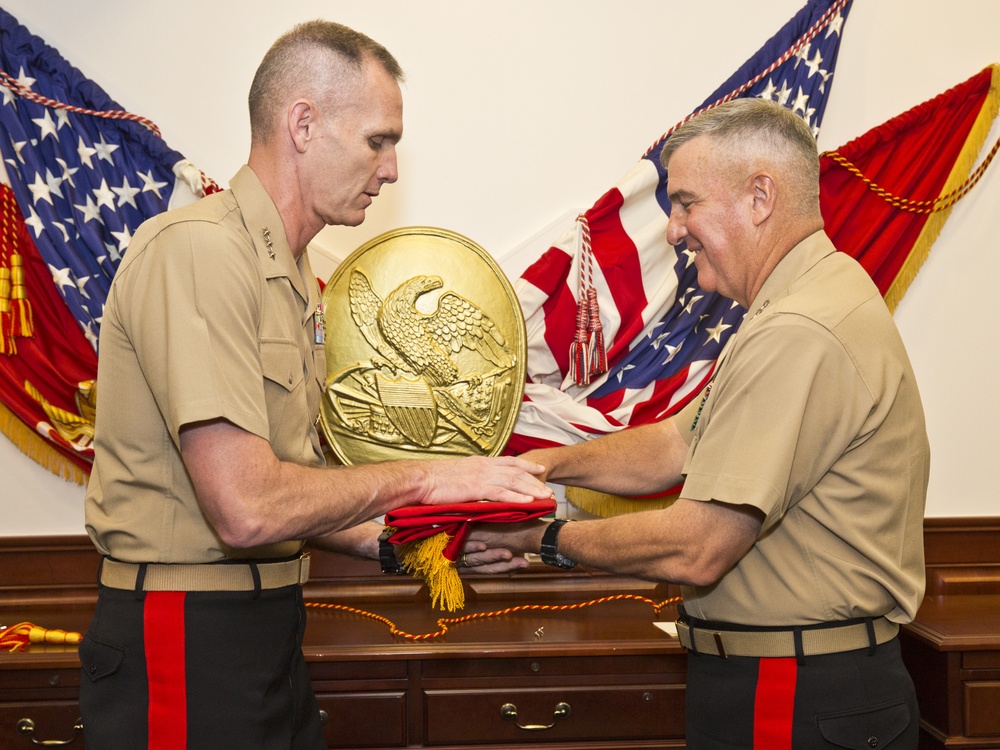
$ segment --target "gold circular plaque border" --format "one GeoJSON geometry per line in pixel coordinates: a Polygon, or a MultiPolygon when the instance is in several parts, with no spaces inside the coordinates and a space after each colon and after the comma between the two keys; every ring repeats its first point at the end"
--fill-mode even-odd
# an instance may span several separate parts
{"type": "MultiPolygon", "coordinates": [[[[340,461],[348,465],[406,458],[439,458],[464,455],[498,455],[505,447],[519,415],[526,374],[526,337],[523,313],[510,281],[488,252],[468,238],[446,229],[419,226],[396,229],[379,235],[358,248],[339,265],[324,289],[326,382],[321,403],[320,422],[329,445],[340,461]],[[391,293],[418,276],[440,277],[441,287],[417,298],[416,309],[425,316],[434,313],[439,300],[450,292],[477,307],[502,333],[511,362],[509,367],[488,362],[482,354],[465,346],[446,350],[460,374],[460,385],[450,387],[411,369],[393,369],[393,351],[386,352],[386,341],[379,341],[382,352],[372,344],[379,336],[376,326],[369,325],[366,334],[364,322],[371,323],[372,305],[356,304],[352,315],[351,286],[356,268],[366,277],[369,300],[384,301],[391,293]],[[437,420],[446,423],[444,433],[456,436],[442,443],[423,446],[396,434],[397,441],[373,439],[369,433],[377,419],[363,410],[367,408],[386,423],[378,388],[393,384],[392,377],[416,391],[417,402],[431,390],[439,405],[437,420]],[[487,382],[497,401],[502,393],[502,405],[489,411],[488,424],[472,424],[461,417],[461,397],[472,389],[483,390],[487,382]],[[357,417],[345,417],[345,401],[357,407],[357,417]],[[485,427],[488,438],[477,435],[485,427]]],[[[420,408],[409,409],[419,414],[420,408]]]]}

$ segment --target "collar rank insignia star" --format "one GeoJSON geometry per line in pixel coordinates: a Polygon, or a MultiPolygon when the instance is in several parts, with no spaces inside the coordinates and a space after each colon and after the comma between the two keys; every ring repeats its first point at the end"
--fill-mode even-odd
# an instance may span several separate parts
{"type": "Polygon", "coordinates": [[[271,260],[275,260],[275,255],[271,238],[269,228],[265,227],[263,230],[263,235],[266,246],[268,251],[268,255],[271,260]]]}

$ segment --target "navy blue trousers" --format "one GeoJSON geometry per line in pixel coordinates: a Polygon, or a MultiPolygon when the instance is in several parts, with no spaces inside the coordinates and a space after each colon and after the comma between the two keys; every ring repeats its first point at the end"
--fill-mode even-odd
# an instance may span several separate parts
{"type": "Polygon", "coordinates": [[[686,702],[686,736],[688,750],[844,750],[916,750],[919,715],[913,683],[901,659],[898,637],[874,648],[803,658],[781,658],[721,657],[692,653],[688,655],[686,702]]]}
{"type": "Polygon", "coordinates": [[[79,648],[82,667],[80,703],[87,750],[325,750],[320,717],[301,649],[306,617],[300,585],[256,592],[134,592],[101,587],[94,619],[79,648]]]}

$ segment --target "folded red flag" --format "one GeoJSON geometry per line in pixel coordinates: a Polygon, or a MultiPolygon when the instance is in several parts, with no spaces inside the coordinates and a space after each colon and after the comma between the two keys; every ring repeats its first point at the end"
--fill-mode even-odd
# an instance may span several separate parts
{"type": "Polygon", "coordinates": [[[455,565],[473,523],[515,523],[530,520],[554,513],[556,504],[551,500],[523,503],[509,503],[482,501],[444,505],[417,505],[400,508],[386,514],[385,525],[392,532],[387,541],[397,546],[397,557],[407,570],[426,581],[429,587],[433,606],[453,611],[464,607],[464,590],[455,565]]]}

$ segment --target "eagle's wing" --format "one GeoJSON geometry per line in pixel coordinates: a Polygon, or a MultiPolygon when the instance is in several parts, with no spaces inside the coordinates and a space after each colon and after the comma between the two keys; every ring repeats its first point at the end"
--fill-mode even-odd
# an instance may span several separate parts
{"type": "Polygon", "coordinates": [[[448,292],[440,297],[437,312],[426,318],[427,331],[442,347],[457,353],[464,347],[474,350],[495,365],[506,368],[511,367],[514,361],[512,354],[506,350],[507,342],[502,334],[490,318],[476,305],[453,292],[448,292]]]}
{"type": "Polygon", "coordinates": [[[391,351],[379,331],[377,319],[382,300],[372,287],[370,278],[362,269],[356,268],[352,271],[349,288],[349,294],[351,314],[356,324],[370,345],[378,352],[384,356],[391,351]]]}

